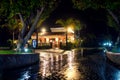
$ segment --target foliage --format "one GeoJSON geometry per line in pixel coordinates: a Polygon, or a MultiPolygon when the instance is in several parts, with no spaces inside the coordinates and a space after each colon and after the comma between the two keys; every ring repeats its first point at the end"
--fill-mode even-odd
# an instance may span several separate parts
{"type": "MultiPolygon", "coordinates": [[[[120,0],[72,0],[75,8],[77,8],[81,10],[83,10],[89,8],[97,9],[101,8],[107,10],[105,11],[109,10],[114,12],[114,14],[118,13],[119,14],[114,16],[117,16],[119,19],[120,14],[119,13],[120,4],[120,0]]],[[[118,23],[116,26],[116,23],[112,15],[112,18],[109,13],[109,16],[107,13],[108,21],[108,25],[114,27],[117,31],[118,29],[118,23]]]]}
{"type": "Polygon", "coordinates": [[[108,22],[107,23],[110,27],[114,27],[114,29],[118,32],[118,36],[115,44],[117,45],[115,46],[119,46],[116,44],[119,44],[120,42],[120,11],[119,13],[120,5],[120,0],[72,0],[73,3],[75,8],[76,8],[80,10],[84,10],[89,8],[96,9],[102,9],[106,10],[106,14],[104,15],[108,15],[106,17],[108,18],[108,22]]]}
{"type": "Polygon", "coordinates": [[[72,1],[74,5],[74,7],[79,8],[77,9],[83,10],[88,8],[92,8],[96,9],[100,8],[109,9],[113,10],[119,8],[120,6],[120,1],[118,0],[72,0],[72,1]]]}
{"type": "Polygon", "coordinates": [[[61,44],[60,47],[62,49],[66,50],[70,50],[75,48],[74,45],[74,43],[69,42],[68,44],[68,48],[65,44],[61,44]]]}
{"type": "Polygon", "coordinates": [[[114,20],[110,15],[106,16],[108,17],[108,22],[107,23],[110,27],[114,27],[116,31],[119,31],[120,29],[114,20]]]}
{"type": "Polygon", "coordinates": [[[57,4],[56,5],[56,0],[28,0],[30,1],[24,0],[1,0],[0,3],[0,14],[1,12],[0,16],[8,16],[7,19],[11,25],[16,24],[16,20],[14,19],[16,19],[16,15],[18,15],[20,13],[23,15],[24,21],[30,17],[32,15],[34,17],[38,9],[39,10],[42,8],[40,7],[45,7],[44,14],[42,14],[42,20],[47,18],[51,11],[54,10],[54,9],[57,4]]]}
{"type": "Polygon", "coordinates": [[[38,46],[37,49],[49,49],[53,48],[49,45],[45,45],[41,46],[38,46]]]}
{"type": "MultiPolygon", "coordinates": [[[[78,20],[73,18],[69,18],[64,20],[62,19],[60,19],[56,21],[56,23],[61,25],[62,26],[66,29],[66,46],[62,46],[63,49],[66,48],[70,49],[74,47],[73,46],[72,44],[67,42],[67,29],[69,29],[69,26],[74,32],[74,34],[75,38],[79,38],[81,37],[77,37],[75,36],[79,36],[79,31],[83,28],[83,23],[82,23],[78,20]],[[77,33],[78,31],[78,34],[75,33],[77,33]]],[[[78,45],[79,41],[79,39],[75,41],[76,43],[74,44],[78,44],[75,46],[78,47],[79,43],[78,45]]]]}
{"type": "Polygon", "coordinates": [[[81,30],[82,26],[82,23],[78,20],[73,18],[69,18],[65,20],[61,19],[60,19],[56,21],[56,24],[60,24],[64,27],[66,28],[70,27],[74,29],[75,30],[81,30]]]}
{"type": "Polygon", "coordinates": [[[37,29],[42,23],[50,14],[56,7],[58,4],[60,0],[59,1],[57,0],[28,0],[30,1],[26,0],[3,0],[1,1],[0,2],[0,13],[1,13],[3,14],[1,15],[7,16],[7,19],[6,19],[9,24],[8,27],[9,25],[11,29],[14,30],[14,29],[22,26],[21,30],[20,31],[18,41],[19,39],[18,44],[18,46],[16,47],[20,48],[22,48],[18,50],[22,50],[22,52],[25,45],[26,44],[28,39],[30,39],[31,36],[35,29],[37,29]],[[7,15],[4,15],[3,13],[7,13],[7,15]]]}

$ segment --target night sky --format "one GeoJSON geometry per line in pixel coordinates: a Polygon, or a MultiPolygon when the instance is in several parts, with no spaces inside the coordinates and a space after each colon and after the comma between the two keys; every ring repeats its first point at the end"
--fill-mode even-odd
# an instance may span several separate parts
{"type": "Polygon", "coordinates": [[[108,27],[107,22],[107,18],[106,14],[107,14],[105,10],[101,9],[96,10],[90,9],[85,10],[83,11],[73,8],[73,6],[72,2],[69,1],[71,0],[63,0],[63,1],[57,8],[50,16],[45,22],[44,25],[48,27],[55,27],[59,26],[55,24],[55,21],[59,19],[66,19],[70,17],[72,17],[78,19],[82,22],[87,26],[86,30],[86,34],[88,31],[88,33],[92,33],[96,35],[96,36],[107,35],[109,34],[114,35],[115,39],[117,37],[115,36],[116,34],[115,30],[112,28],[108,27]]]}
{"type": "Polygon", "coordinates": [[[63,0],[63,1],[50,16],[44,23],[43,26],[46,26],[47,28],[51,27],[55,27],[59,26],[55,24],[56,20],[61,19],[66,19],[70,17],[72,17],[78,19],[85,24],[87,28],[85,30],[83,34],[83,36],[88,33],[94,34],[95,36],[100,37],[101,37],[105,35],[114,35],[113,39],[115,42],[115,40],[117,36],[117,35],[114,29],[109,27],[108,28],[107,22],[106,11],[101,9],[96,10],[90,9],[85,10],[83,11],[73,8],[73,4],[69,1],[71,0],[63,0]]]}
{"type": "MultiPolygon", "coordinates": [[[[73,9],[73,4],[69,1],[71,0],[62,0],[62,1],[59,5],[50,15],[48,19],[47,18],[43,24],[43,26],[47,28],[48,32],[49,30],[49,28],[51,27],[55,27],[59,26],[55,24],[56,20],[61,19],[66,19],[72,17],[78,19],[85,24],[87,28],[83,31],[82,35],[85,36],[86,36],[87,32],[89,35],[89,33],[93,34],[99,38],[105,35],[112,34],[110,35],[116,35],[115,30],[111,28],[108,28],[107,24],[106,24],[107,22],[106,13],[105,11],[101,9],[97,10],[89,9],[83,11],[75,9],[74,7],[73,9]]],[[[11,37],[12,36],[8,36],[6,37],[2,37],[4,38],[0,39],[0,43],[1,45],[1,41],[5,40],[11,37]]],[[[0,31],[0,37],[4,35],[3,34],[6,32],[4,31],[0,31]]],[[[116,39],[116,36],[114,36],[113,40],[114,39],[116,39]]]]}

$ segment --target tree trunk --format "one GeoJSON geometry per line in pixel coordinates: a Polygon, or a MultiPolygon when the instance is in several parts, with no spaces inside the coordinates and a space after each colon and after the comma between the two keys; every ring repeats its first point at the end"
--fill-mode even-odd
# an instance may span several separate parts
{"type": "Polygon", "coordinates": [[[21,31],[18,38],[18,45],[17,45],[17,48],[19,51],[24,52],[24,48],[26,43],[27,43],[28,40],[29,40],[33,32],[34,32],[34,30],[37,25],[38,21],[40,20],[40,17],[44,9],[44,8],[41,8],[41,10],[40,11],[37,11],[37,15],[36,15],[34,22],[30,28],[29,32],[27,33],[27,35],[25,36],[25,32],[28,25],[26,25],[25,21],[23,20],[23,18],[21,14],[19,14],[21,21],[22,22],[23,26],[22,30],[21,31]],[[25,36],[25,37],[24,37],[25,36]]]}
{"type": "Polygon", "coordinates": [[[112,10],[107,9],[108,12],[113,18],[117,24],[119,29],[118,31],[118,35],[117,39],[115,43],[115,46],[118,46],[120,43],[120,23],[117,16],[111,11],[112,10]]]}
{"type": "Polygon", "coordinates": [[[20,13],[18,14],[22,23],[23,28],[22,29],[18,36],[18,42],[17,47],[17,51],[22,52],[23,52],[24,46],[23,48],[24,44],[23,41],[24,43],[24,37],[25,31],[27,26],[26,26],[22,16],[20,13]]]}
{"type": "Polygon", "coordinates": [[[38,21],[39,23],[40,17],[44,9],[43,7],[41,10],[42,11],[37,11],[37,15],[34,22],[31,27],[30,30],[27,35],[26,35],[24,39],[25,43],[28,41],[32,34],[34,30],[37,25],[38,21]]]}

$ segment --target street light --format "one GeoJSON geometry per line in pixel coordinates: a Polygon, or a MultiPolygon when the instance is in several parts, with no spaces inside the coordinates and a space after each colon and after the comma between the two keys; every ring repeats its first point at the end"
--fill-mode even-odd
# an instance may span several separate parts
{"type": "Polygon", "coordinates": [[[46,31],[46,29],[44,28],[42,28],[41,32],[44,34],[46,31]]]}
{"type": "Polygon", "coordinates": [[[70,27],[66,30],[70,33],[74,33],[73,29],[70,27]]]}

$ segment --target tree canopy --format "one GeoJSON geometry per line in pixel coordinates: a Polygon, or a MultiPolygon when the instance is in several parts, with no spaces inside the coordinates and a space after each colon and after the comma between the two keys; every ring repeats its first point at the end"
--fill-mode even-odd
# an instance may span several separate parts
{"type": "Polygon", "coordinates": [[[57,20],[56,23],[59,24],[67,29],[69,27],[73,28],[75,30],[80,30],[82,27],[82,23],[78,20],[73,18],[69,18],[65,20],[61,19],[57,20]]]}
{"type": "MultiPolygon", "coordinates": [[[[86,8],[100,9],[101,8],[102,9],[106,9],[104,10],[108,11],[108,15],[111,15],[106,17],[108,17],[108,22],[111,27],[111,24],[109,22],[110,19],[111,19],[112,22],[113,20],[118,24],[116,25],[120,25],[119,19],[118,19],[120,16],[120,11],[119,13],[120,5],[120,0],[72,0],[75,8],[77,8],[81,10],[88,9],[86,8]],[[113,19],[110,18],[111,16],[113,19]]],[[[116,27],[115,25],[114,27],[116,27]]]]}
{"type": "Polygon", "coordinates": [[[107,24],[108,22],[108,25],[115,28],[116,30],[117,32],[118,30],[118,35],[117,39],[116,44],[120,43],[120,37],[119,39],[120,35],[120,10],[119,12],[120,6],[120,0],[72,0],[73,3],[75,8],[76,8],[80,10],[84,10],[89,8],[96,9],[102,9],[106,10],[106,14],[105,14],[108,19],[107,24]]]}
{"type": "Polygon", "coordinates": [[[7,25],[8,26],[13,29],[16,27],[18,28],[18,24],[20,24],[20,26],[22,26],[20,31],[19,38],[19,43],[21,48],[23,48],[25,44],[26,44],[28,39],[30,39],[30,38],[32,34],[36,28],[37,26],[38,28],[41,24],[49,15],[56,7],[58,4],[60,0],[59,1],[57,0],[1,0],[0,3],[0,17],[4,17],[5,15],[6,19],[7,25]],[[26,30],[29,29],[28,33],[26,35],[26,30]]]}
{"type": "MultiPolygon", "coordinates": [[[[28,0],[2,0],[0,1],[0,15],[1,17],[7,16],[7,19],[8,21],[13,22],[13,20],[12,19],[14,18],[15,19],[16,17],[15,16],[18,16],[19,13],[21,13],[23,15],[24,21],[31,20],[32,18],[35,17],[36,14],[38,10],[38,11],[42,9],[44,7],[45,9],[44,9],[44,14],[42,14],[41,18],[44,19],[48,17],[51,11],[54,10],[55,7],[57,5],[56,3],[58,2],[56,0],[30,0],[28,1],[28,0]],[[11,19],[12,21],[10,21],[11,19]]],[[[15,23],[15,20],[14,20],[15,23]]],[[[35,20],[33,19],[33,20],[35,20]]],[[[31,21],[31,22],[33,22],[31,21]]],[[[29,21],[28,22],[29,22],[29,21]]]]}
{"type": "Polygon", "coordinates": [[[101,8],[114,10],[120,8],[120,1],[118,0],[72,0],[74,4],[74,8],[75,7],[79,9],[83,9],[82,10],[89,8],[93,8],[96,9],[101,8]]]}

